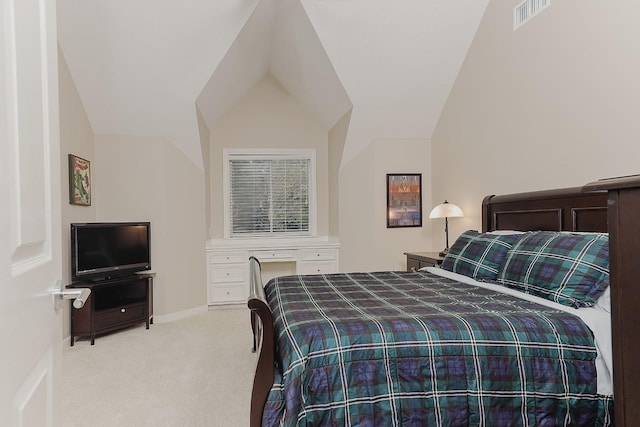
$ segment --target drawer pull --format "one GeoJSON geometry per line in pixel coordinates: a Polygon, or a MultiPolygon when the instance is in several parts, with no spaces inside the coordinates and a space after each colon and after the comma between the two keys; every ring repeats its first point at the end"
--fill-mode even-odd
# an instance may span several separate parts
{"type": "Polygon", "coordinates": [[[125,309],[124,307],[120,309],[121,313],[125,313],[126,311],[126,307],[125,309]]]}

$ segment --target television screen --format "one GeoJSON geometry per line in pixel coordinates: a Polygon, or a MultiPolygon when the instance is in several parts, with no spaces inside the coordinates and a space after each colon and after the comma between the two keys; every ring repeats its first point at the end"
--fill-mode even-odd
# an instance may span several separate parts
{"type": "Polygon", "coordinates": [[[95,280],[130,275],[138,271],[149,270],[151,266],[150,253],[150,222],[128,222],[126,223],[81,223],[71,224],[71,246],[72,280],[90,279],[95,280]]]}

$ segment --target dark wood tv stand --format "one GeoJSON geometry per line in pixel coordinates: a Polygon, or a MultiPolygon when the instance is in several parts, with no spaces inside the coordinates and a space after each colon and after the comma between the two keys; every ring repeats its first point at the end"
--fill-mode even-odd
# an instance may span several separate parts
{"type": "Polygon", "coordinates": [[[153,322],[153,281],[154,273],[145,273],[119,278],[96,281],[82,281],[69,284],[66,288],[90,288],[91,292],[83,307],[79,309],[71,308],[70,346],[74,345],[75,337],[89,337],[93,346],[96,335],[121,329],[143,322],[146,324],[146,330],[153,322]]]}

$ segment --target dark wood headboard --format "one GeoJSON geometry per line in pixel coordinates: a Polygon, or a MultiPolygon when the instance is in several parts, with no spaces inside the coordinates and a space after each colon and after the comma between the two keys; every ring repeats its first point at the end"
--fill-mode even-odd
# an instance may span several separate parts
{"type": "Polygon", "coordinates": [[[518,230],[527,231],[540,230],[563,231],[585,231],[607,232],[607,191],[584,193],[581,187],[503,195],[498,196],[492,195],[485,197],[482,208],[482,231],[507,230],[518,230]]]}
{"type": "Polygon", "coordinates": [[[482,222],[483,231],[504,230],[510,229],[517,230],[592,231],[609,232],[612,339],[614,372],[614,417],[616,426],[637,426],[640,419],[640,333],[638,327],[640,304],[640,175],[599,180],[581,187],[485,197],[483,201],[482,222]]]}

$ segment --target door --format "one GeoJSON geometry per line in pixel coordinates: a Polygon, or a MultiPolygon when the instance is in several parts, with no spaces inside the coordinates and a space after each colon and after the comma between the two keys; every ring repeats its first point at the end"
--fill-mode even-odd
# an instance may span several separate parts
{"type": "Polygon", "coordinates": [[[3,427],[26,426],[57,426],[57,406],[54,398],[61,369],[62,341],[61,333],[62,314],[55,309],[54,298],[51,293],[55,281],[61,277],[60,172],[56,23],[55,0],[0,0],[0,379],[0,423],[3,427]]]}

